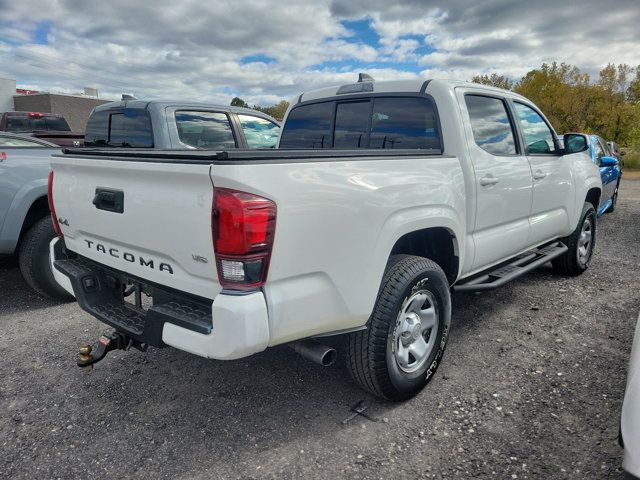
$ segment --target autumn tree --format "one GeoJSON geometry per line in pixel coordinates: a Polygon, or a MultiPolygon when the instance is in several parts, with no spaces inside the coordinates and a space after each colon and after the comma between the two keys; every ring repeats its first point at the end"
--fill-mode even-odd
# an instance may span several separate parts
{"type": "Polygon", "coordinates": [[[471,81],[475,83],[496,87],[508,90],[511,90],[514,85],[514,81],[503,75],[499,75],[495,73],[490,74],[492,75],[477,75],[473,77],[471,81]]]}

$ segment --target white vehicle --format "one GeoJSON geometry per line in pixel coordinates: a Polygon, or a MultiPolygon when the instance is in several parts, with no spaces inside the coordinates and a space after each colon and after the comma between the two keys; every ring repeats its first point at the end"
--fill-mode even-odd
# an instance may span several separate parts
{"type": "Polygon", "coordinates": [[[623,405],[621,419],[620,442],[624,449],[624,456],[623,467],[627,473],[629,478],[640,478],[640,316],[636,328],[630,359],[626,390],[623,405]]]}
{"type": "Polygon", "coordinates": [[[560,149],[554,130],[532,102],[511,92],[474,84],[439,80],[378,82],[362,75],[358,83],[303,93],[290,106],[276,150],[212,152],[81,150],[54,157],[52,181],[53,216],[61,238],[51,243],[51,256],[59,283],[75,295],[81,307],[116,330],[100,340],[93,351],[83,348],[79,365],[92,364],[113,348],[169,345],[204,357],[225,360],[248,356],[272,346],[290,343],[307,358],[330,364],[336,352],[320,343],[323,336],[345,334],[347,362],[355,380],[370,393],[396,401],[414,396],[433,375],[447,344],[451,314],[450,290],[478,291],[492,289],[550,260],[559,273],[576,276],[587,268],[593,251],[601,183],[598,169],[590,160],[584,135],[565,134],[566,149],[560,149]],[[152,298],[152,307],[142,301],[144,293],[152,298]]]}

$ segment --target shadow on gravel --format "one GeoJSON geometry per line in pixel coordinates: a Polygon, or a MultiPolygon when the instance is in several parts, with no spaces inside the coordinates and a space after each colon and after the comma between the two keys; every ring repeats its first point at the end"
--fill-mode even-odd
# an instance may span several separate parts
{"type": "Polygon", "coordinates": [[[23,279],[15,257],[0,258],[0,316],[20,312],[37,310],[57,305],[61,303],[41,296],[29,287],[23,279]]]}

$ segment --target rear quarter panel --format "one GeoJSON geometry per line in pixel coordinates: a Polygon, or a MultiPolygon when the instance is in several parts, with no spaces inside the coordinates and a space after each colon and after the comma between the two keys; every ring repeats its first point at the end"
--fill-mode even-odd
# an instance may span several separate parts
{"type": "Polygon", "coordinates": [[[463,239],[466,212],[463,176],[458,158],[450,156],[366,158],[337,161],[228,165],[213,165],[212,172],[214,186],[243,190],[272,199],[277,205],[275,242],[267,282],[264,288],[269,310],[271,345],[307,336],[357,327],[365,324],[372,310],[388,258],[394,244],[405,233],[428,227],[446,227],[459,239],[463,239]]]}

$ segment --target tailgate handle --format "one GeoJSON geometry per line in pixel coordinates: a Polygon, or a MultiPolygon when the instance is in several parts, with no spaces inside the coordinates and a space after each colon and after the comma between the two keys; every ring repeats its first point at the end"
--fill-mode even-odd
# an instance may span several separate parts
{"type": "Polygon", "coordinates": [[[120,190],[116,190],[101,188],[96,188],[94,198],[92,203],[96,206],[97,209],[103,210],[116,213],[123,213],[124,209],[124,192],[120,190]]]}

